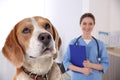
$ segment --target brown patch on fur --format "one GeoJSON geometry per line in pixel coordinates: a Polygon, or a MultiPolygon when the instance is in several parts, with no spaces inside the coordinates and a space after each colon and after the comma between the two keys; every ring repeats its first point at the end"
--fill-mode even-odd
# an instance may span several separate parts
{"type": "Polygon", "coordinates": [[[5,43],[4,48],[3,46],[2,51],[5,57],[14,65],[18,68],[22,66],[24,61],[24,57],[25,51],[28,46],[30,38],[32,34],[31,32],[31,34],[27,34],[27,35],[22,32],[24,28],[27,28],[31,30],[32,32],[33,28],[33,25],[32,27],[31,22],[29,18],[27,18],[23,20],[18,23],[17,23],[8,36],[5,43]]]}
{"type": "Polygon", "coordinates": [[[19,45],[16,33],[16,28],[14,28],[10,33],[7,38],[4,46],[2,49],[2,51],[4,55],[11,63],[17,67],[21,67],[24,61],[24,53],[20,45],[19,45]]]}
{"type": "Polygon", "coordinates": [[[59,77],[62,79],[60,80],[64,80],[62,78],[62,74],[57,64],[54,62],[50,71],[49,70],[48,78],[49,80],[53,80],[58,78],[59,77]],[[53,77],[53,75],[54,75],[54,76],[53,77]]]}
{"type": "MultiPolygon", "coordinates": [[[[59,51],[60,47],[62,42],[60,37],[59,36],[57,31],[54,26],[52,27],[53,33],[53,37],[55,41],[55,46],[57,51],[59,51]]],[[[54,57],[52,58],[56,59],[59,53],[57,52],[58,53],[54,54],[54,57]]]]}
{"type": "Polygon", "coordinates": [[[16,79],[17,75],[18,75],[23,71],[22,68],[17,68],[16,73],[13,79],[14,80],[18,80],[16,79]]]}

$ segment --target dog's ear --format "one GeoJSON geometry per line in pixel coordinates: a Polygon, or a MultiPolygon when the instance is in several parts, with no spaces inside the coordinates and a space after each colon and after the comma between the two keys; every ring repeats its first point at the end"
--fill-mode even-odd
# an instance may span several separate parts
{"type": "Polygon", "coordinates": [[[59,50],[62,43],[61,39],[57,31],[54,26],[52,27],[53,33],[53,37],[55,41],[55,45],[57,52],[57,54],[54,55],[54,59],[57,58],[58,53],[59,50]]]}
{"type": "Polygon", "coordinates": [[[16,29],[14,28],[10,33],[7,38],[5,43],[2,49],[2,52],[7,59],[14,65],[17,67],[21,67],[24,61],[24,56],[23,51],[19,44],[18,39],[17,41],[16,29]]]}

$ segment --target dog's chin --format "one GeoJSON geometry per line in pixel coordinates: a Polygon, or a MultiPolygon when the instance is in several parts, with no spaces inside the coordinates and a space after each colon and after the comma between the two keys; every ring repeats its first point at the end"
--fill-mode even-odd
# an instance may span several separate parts
{"type": "Polygon", "coordinates": [[[44,57],[53,57],[53,56],[56,52],[56,50],[54,50],[51,48],[46,48],[40,52],[38,56],[29,56],[29,58],[34,59],[44,57]]]}
{"type": "Polygon", "coordinates": [[[24,67],[30,71],[30,72],[38,74],[44,74],[48,73],[48,72],[50,69],[53,63],[53,58],[52,54],[46,53],[48,52],[50,51],[48,51],[46,52],[44,53],[46,54],[39,56],[35,57],[31,57],[30,59],[30,57],[26,59],[25,64],[24,62],[24,67]]]}
{"type": "Polygon", "coordinates": [[[44,54],[37,56],[29,56],[29,58],[34,59],[45,57],[52,57],[54,55],[50,53],[49,52],[49,51],[45,52],[44,53],[44,54]]]}

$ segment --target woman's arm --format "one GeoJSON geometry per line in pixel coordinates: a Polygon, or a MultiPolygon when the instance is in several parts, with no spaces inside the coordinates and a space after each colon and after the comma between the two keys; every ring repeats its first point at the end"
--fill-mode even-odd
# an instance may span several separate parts
{"type": "Polygon", "coordinates": [[[85,67],[91,68],[102,71],[104,73],[107,69],[109,65],[109,58],[105,45],[104,46],[103,42],[99,42],[100,52],[99,50],[100,54],[100,58],[101,58],[99,62],[99,64],[92,63],[88,60],[84,61],[83,64],[85,67]]]}
{"type": "Polygon", "coordinates": [[[80,72],[86,75],[89,75],[92,71],[92,69],[88,68],[81,68],[72,64],[70,64],[68,68],[73,71],[75,71],[80,72]]]}
{"type": "Polygon", "coordinates": [[[84,67],[89,68],[90,68],[98,70],[103,70],[103,68],[101,64],[96,64],[92,63],[88,60],[85,60],[83,63],[84,67]]]}

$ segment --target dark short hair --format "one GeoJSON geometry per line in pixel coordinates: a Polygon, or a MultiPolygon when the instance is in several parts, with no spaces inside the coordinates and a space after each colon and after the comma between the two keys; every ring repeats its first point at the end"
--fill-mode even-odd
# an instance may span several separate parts
{"type": "Polygon", "coordinates": [[[82,21],[82,20],[87,17],[89,17],[93,19],[94,25],[95,23],[95,18],[93,14],[91,13],[85,13],[81,16],[80,21],[80,25],[82,21]]]}

